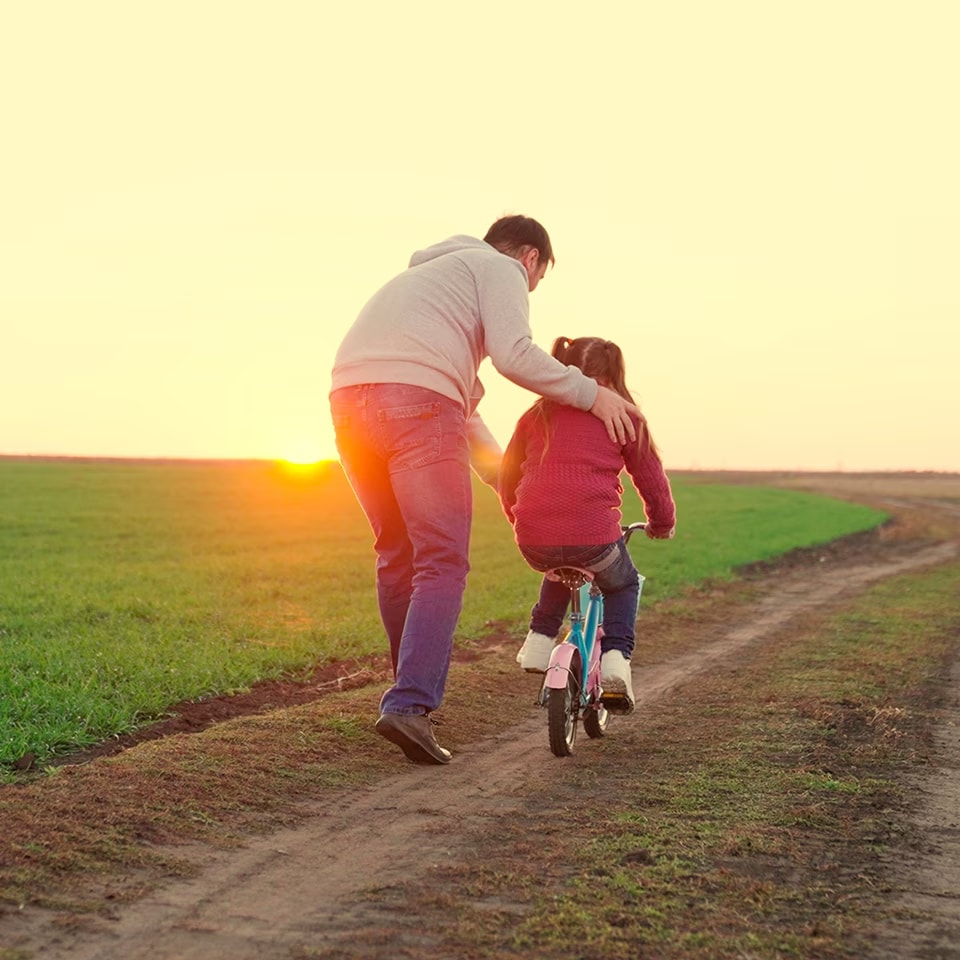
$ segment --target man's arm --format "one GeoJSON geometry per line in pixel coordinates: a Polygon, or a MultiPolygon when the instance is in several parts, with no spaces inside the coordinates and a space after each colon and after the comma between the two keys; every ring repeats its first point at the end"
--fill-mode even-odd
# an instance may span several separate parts
{"type": "Polygon", "coordinates": [[[476,274],[478,298],[485,348],[495,369],[510,381],[541,396],[583,410],[589,410],[596,400],[597,384],[576,368],[562,364],[533,342],[529,322],[529,298],[526,286],[526,273],[522,265],[508,257],[502,257],[485,265],[476,274]]]}
{"type": "Polygon", "coordinates": [[[519,273],[514,272],[513,263],[506,267],[502,261],[494,261],[488,271],[477,274],[478,295],[487,351],[495,368],[506,378],[523,387],[557,402],[587,410],[604,422],[611,441],[621,444],[637,437],[629,413],[639,414],[639,410],[611,390],[601,387],[575,367],[564,365],[533,343],[529,323],[529,299],[525,284],[519,277],[527,275],[521,264],[519,273]]]}
{"type": "Polygon", "coordinates": [[[474,412],[468,419],[466,425],[470,451],[470,459],[472,468],[482,481],[496,490],[498,486],[498,479],[502,454],[498,443],[478,414],[474,412]]]}

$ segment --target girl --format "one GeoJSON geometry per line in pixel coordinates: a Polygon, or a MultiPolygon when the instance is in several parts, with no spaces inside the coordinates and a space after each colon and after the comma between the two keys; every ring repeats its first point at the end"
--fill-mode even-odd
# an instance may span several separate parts
{"type": "MultiPolygon", "coordinates": [[[[564,564],[591,570],[604,596],[601,679],[604,692],[615,695],[607,705],[613,712],[630,713],[634,706],[630,666],[640,591],[638,574],[621,536],[621,471],[626,468],[645,506],[648,538],[670,539],[675,530],[675,506],[666,474],[642,416],[635,422],[637,440],[620,446],[610,440],[602,423],[587,412],[541,398],[520,419],[502,460],[499,489],[502,506],[514,529],[518,548],[531,567],[542,572],[564,564]]],[[[544,578],[517,661],[528,672],[545,672],[568,605],[570,591],[561,584],[544,578]]],[[[625,364],[619,346],[594,336],[574,339],[557,338],[551,354],[564,364],[576,367],[633,404],[625,382],[625,364]]]]}

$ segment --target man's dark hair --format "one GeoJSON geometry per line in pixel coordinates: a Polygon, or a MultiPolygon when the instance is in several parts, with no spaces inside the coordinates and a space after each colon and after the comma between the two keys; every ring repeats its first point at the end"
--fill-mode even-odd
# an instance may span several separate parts
{"type": "Polygon", "coordinates": [[[523,247],[534,247],[538,250],[540,262],[554,264],[555,260],[549,236],[544,227],[536,220],[520,215],[509,215],[501,218],[494,222],[483,239],[502,253],[515,257],[522,253],[523,247]]]}

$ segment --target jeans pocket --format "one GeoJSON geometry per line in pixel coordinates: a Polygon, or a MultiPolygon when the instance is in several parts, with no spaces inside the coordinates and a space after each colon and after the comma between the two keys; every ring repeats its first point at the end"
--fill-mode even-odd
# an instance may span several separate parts
{"type": "Polygon", "coordinates": [[[331,417],[335,432],[338,434],[350,432],[352,425],[352,419],[350,415],[344,412],[334,410],[331,417]]]}
{"type": "Polygon", "coordinates": [[[600,573],[613,567],[622,560],[618,542],[611,545],[595,548],[592,556],[581,561],[584,566],[596,573],[600,573]]]}
{"type": "Polygon", "coordinates": [[[441,406],[440,402],[430,402],[380,409],[377,414],[383,445],[389,455],[392,469],[415,469],[437,460],[441,451],[441,406]]]}

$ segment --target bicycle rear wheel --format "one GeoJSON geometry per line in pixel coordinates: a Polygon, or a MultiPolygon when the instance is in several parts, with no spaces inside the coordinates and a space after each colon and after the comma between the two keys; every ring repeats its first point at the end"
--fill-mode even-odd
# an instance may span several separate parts
{"type": "Polygon", "coordinates": [[[592,738],[598,738],[604,736],[607,726],[609,718],[609,712],[601,701],[595,699],[586,709],[583,716],[583,723],[584,729],[587,735],[592,738]]]}
{"type": "Polygon", "coordinates": [[[580,659],[578,654],[573,655],[565,687],[560,689],[554,688],[549,689],[548,710],[548,719],[549,739],[551,750],[555,756],[564,757],[572,754],[576,733],[576,724],[579,711],[580,689],[580,659]]]}

